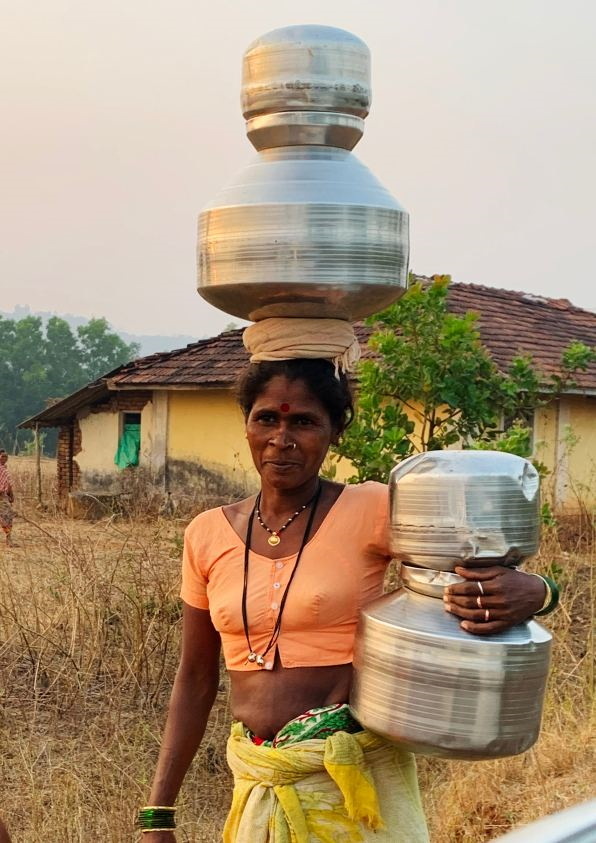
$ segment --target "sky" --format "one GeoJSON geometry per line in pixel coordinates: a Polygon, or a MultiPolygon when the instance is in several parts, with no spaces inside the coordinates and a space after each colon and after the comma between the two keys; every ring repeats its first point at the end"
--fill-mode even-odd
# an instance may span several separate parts
{"type": "Polygon", "coordinates": [[[346,28],[366,41],[372,53],[373,106],[355,153],[410,212],[412,270],[420,274],[451,274],[453,279],[571,300],[575,305],[596,311],[596,49],[596,5],[590,0],[415,0],[357,0],[257,0],[250,2],[179,0],[0,0],[0,311],[27,304],[33,309],[105,317],[117,328],[138,333],[211,335],[235,319],[212,308],[196,294],[196,222],[199,211],[255,153],[246,138],[239,103],[241,57],[251,40],[274,28],[297,23],[316,23],[346,28]]]}

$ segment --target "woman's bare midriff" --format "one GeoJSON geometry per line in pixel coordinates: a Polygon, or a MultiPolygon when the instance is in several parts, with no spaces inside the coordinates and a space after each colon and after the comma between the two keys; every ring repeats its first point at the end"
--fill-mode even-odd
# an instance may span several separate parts
{"type": "Polygon", "coordinates": [[[290,720],[310,709],[348,701],[352,672],[351,664],[320,667],[284,668],[278,661],[272,671],[230,671],[231,689],[231,705],[233,717],[243,722],[248,729],[263,739],[270,739],[290,720]]]}

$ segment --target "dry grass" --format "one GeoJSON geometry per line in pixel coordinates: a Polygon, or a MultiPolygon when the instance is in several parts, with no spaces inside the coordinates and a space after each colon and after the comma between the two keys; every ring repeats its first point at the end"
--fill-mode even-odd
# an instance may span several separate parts
{"type": "MultiPolygon", "coordinates": [[[[177,598],[183,520],[106,519],[93,523],[65,520],[52,509],[37,511],[31,461],[11,462],[16,481],[17,509],[29,520],[17,519],[14,536],[20,547],[0,554],[0,805],[17,843],[38,843],[43,840],[71,843],[99,838],[106,843],[122,843],[133,840],[132,821],[136,807],[145,800],[157,753],[163,715],[178,658],[179,606],[177,598]]],[[[420,758],[419,767],[434,843],[480,843],[514,826],[589,797],[595,787],[589,738],[593,717],[593,639],[589,633],[594,603],[594,531],[588,524],[579,536],[568,532],[564,548],[554,532],[546,537],[538,566],[543,570],[556,559],[558,579],[566,584],[564,605],[551,621],[556,640],[553,669],[541,738],[535,748],[521,757],[492,762],[458,764],[420,758]]],[[[229,798],[229,778],[225,766],[224,747],[228,727],[227,688],[224,680],[201,751],[185,783],[181,797],[179,841],[218,841],[229,798]]],[[[44,466],[45,501],[49,500],[52,466],[44,466]]]]}
{"type": "Polygon", "coordinates": [[[563,590],[562,606],[555,614],[541,621],[554,635],[552,663],[541,734],[537,743],[529,752],[513,758],[477,763],[445,762],[426,758],[419,761],[420,776],[434,843],[478,843],[491,840],[514,826],[526,824],[540,817],[593,797],[596,789],[596,770],[593,741],[595,732],[594,675],[594,627],[596,538],[594,527],[586,522],[579,531],[568,532],[563,547],[556,530],[549,530],[543,539],[541,554],[529,568],[547,573],[552,569],[563,590]]]}

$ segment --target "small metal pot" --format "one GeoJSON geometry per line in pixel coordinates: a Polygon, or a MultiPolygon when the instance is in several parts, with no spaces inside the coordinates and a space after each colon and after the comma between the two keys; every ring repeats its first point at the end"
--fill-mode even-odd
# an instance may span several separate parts
{"type": "Polygon", "coordinates": [[[405,460],[392,469],[390,480],[391,549],[397,559],[410,565],[450,571],[457,565],[517,564],[536,553],[539,545],[540,505],[538,472],[529,461],[515,455],[495,451],[445,450],[424,453],[405,460]]]}

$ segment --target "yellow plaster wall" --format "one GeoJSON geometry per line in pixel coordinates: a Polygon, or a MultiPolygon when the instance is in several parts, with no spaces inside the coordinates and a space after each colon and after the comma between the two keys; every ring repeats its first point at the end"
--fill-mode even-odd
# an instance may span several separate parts
{"type": "Polygon", "coordinates": [[[582,503],[592,508],[596,503],[596,398],[574,397],[566,397],[561,403],[565,405],[564,423],[560,431],[560,449],[565,451],[568,464],[568,487],[563,506],[568,510],[577,509],[582,503]]]}
{"type": "Polygon", "coordinates": [[[88,415],[79,417],[79,423],[81,430],[82,449],[76,456],[76,460],[82,472],[107,473],[111,473],[115,471],[114,458],[118,444],[119,428],[119,413],[89,413],[88,415]]]}
{"type": "MultiPolygon", "coordinates": [[[[96,475],[119,474],[119,470],[114,462],[121,430],[121,411],[82,414],[78,417],[81,430],[82,449],[75,458],[83,475],[87,476],[96,475]]],[[[139,466],[151,467],[152,455],[152,428],[153,406],[152,402],[147,402],[141,412],[141,445],[139,459],[139,466]]]]}
{"type": "Polygon", "coordinates": [[[245,437],[243,416],[229,389],[205,389],[198,391],[174,390],[169,393],[168,436],[168,460],[198,461],[207,468],[229,477],[238,484],[250,487],[256,485],[257,477],[245,437]]]}
{"type": "Polygon", "coordinates": [[[139,465],[143,467],[151,468],[152,462],[153,440],[152,430],[153,428],[153,401],[148,401],[144,406],[141,412],[141,437],[139,459],[139,465]]]}
{"type": "Polygon", "coordinates": [[[533,436],[533,454],[534,458],[544,464],[550,473],[554,472],[557,456],[557,438],[558,404],[553,403],[537,410],[535,414],[533,436]]]}
{"type": "Polygon", "coordinates": [[[572,513],[584,505],[592,508],[596,503],[596,398],[577,396],[567,396],[538,410],[535,415],[534,434],[534,457],[545,465],[549,473],[543,481],[543,489],[546,497],[558,511],[572,513]]]}

